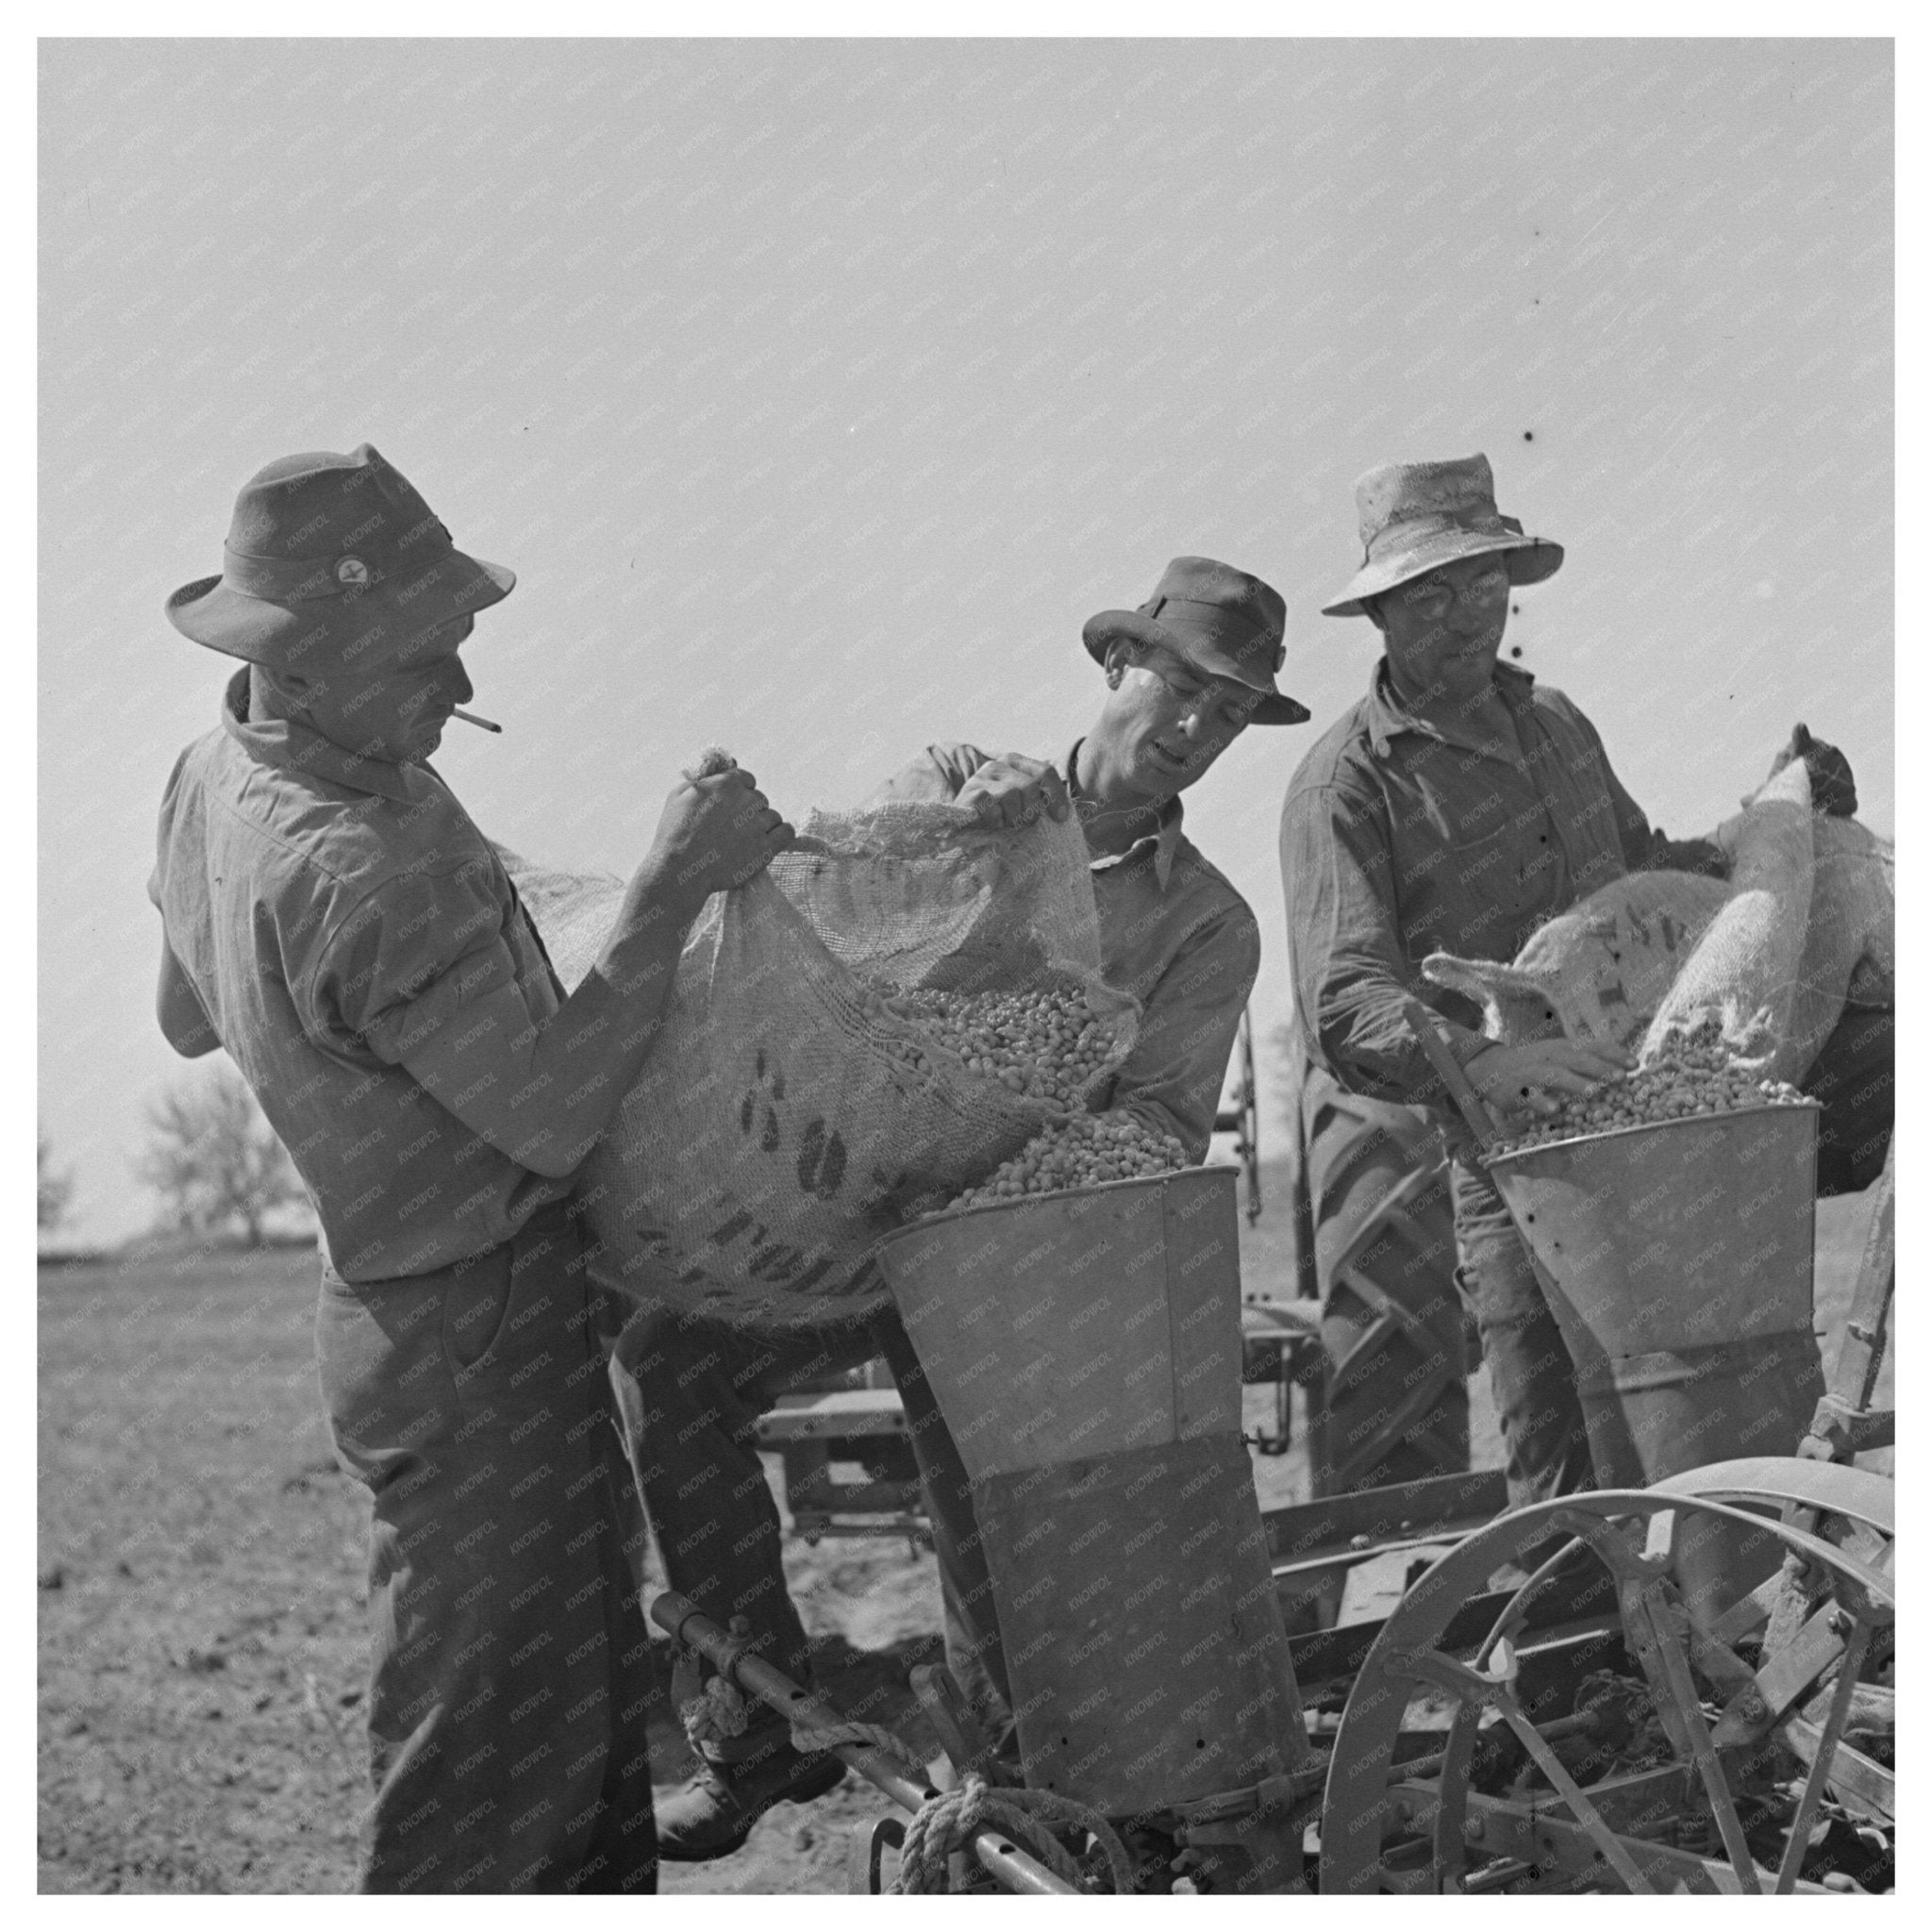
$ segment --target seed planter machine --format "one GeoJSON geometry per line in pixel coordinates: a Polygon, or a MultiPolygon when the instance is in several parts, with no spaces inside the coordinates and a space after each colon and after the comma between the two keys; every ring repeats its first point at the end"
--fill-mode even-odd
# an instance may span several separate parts
{"type": "MultiPolygon", "coordinates": [[[[1811,1328],[1816,1108],[1756,1107],[1488,1155],[1572,1352],[1600,1488],[1507,1511],[1499,1472],[1445,1476],[1260,1513],[1241,1433],[1234,1172],[1204,1168],[930,1217],[886,1241],[884,1267],[972,1479],[1007,1654],[1020,1763],[993,1752],[941,1668],[915,1670],[912,1684],[943,1754],[921,1764],[894,1734],[847,1720],[755,1657],[681,1597],[659,1597],[656,1621],[875,1785],[898,1810],[874,1827],[866,1883],[910,1891],[1775,1892],[1890,1889],[1893,1837],[1893,1483],[1853,1458],[1892,1441],[1892,1414],[1872,1408],[1892,1295],[1892,1165],[1873,1190],[1871,1234],[1826,1387],[1811,1328]],[[1301,1628],[1365,1564],[1402,1572],[1406,1590],[1386,1616],[1301,1628]]],[[[1456,1096],[1485,1142],[1490,1122],[1466,1088],[1456,1096]]]]}

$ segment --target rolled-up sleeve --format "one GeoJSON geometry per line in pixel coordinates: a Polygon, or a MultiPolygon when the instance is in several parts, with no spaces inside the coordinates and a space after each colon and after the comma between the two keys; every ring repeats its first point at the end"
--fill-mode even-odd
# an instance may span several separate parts
{"type": "Polygon", "coordinates": [[[507,927],[516,909],[499,898],[484,867],[474,864],[455,874],[393,878],[360,902],[322,946],[314,971],[298,990],[297,1008],[319,1041],[351,1049],[359,1046],[386,1064],[400,1066],[470,1130],[508,1158],[541,1174],[561,1179],[576,1164],[542,1119],[544,1077],[532,1074],[535,1041],[557,1004],[547,986],[522,972],[507,927]]]}
{"type": "MultiPolygon", "coordinates": [[[[1404,1001],[1412,997],[1433,1006],[1433,988],[1412,980],[1397,936],[1391,843],[1379,800],[1330,782],[1292,787],[1284,807],[1279,844],[1294,994],[1306,1031],[1336,1075],[1354,1091],[1408,1102],[1438,1100],[1441,1084],[1402,1017],[1404,1001]]],[[[1438,1022],[1457,1059],[1466,1060],[1484,1043],[1478,1033],[1441,1015],[1438,1022]]]]}

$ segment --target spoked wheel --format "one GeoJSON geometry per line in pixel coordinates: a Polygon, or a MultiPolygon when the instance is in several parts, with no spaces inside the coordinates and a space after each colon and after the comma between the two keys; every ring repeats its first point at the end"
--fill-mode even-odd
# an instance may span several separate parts
{"type": "Polygon", "coordinates": [[[1892,1484],[1886,1478],[1831,1464],[1766,1457],[1694,1471],[1652,1490],[1586,1492],[1513,1512],[1470,1536],[1419,1581],[1390,1618],[1365,1658],[1337,1731],[1321,1826],[1322,1892],[1769,1892],[1891,1887],[1892,1484]],[[1543,1554],[1554,1536],[1571,1539],[1515,1591],[1485,1639],[1460,1654],[1441,1641],[1451,1619],[1499,1569],[1543,1554]],[[1713,1588],[1708,1559],[1715,1547],[1740,1565],[1725,1588],[1713,1588]],[[1550,1600],[1561,1599],[1566,1621],[1549,1624],[1550,1600]]]}

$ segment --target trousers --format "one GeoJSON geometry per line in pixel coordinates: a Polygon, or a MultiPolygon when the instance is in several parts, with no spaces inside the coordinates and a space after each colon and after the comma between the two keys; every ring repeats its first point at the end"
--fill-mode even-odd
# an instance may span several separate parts
{"type": "Polygon", "coordinates": [[[1895,1014],[1892,1008],[1847,1008],[1801,1084],[1805,1093],[1820,1102],[1817,1182],[1820,1197],[1862,1191],[1877,1180],[1890,1146],[1894,1116],[1895,1014]]]}
{"type": "Polygon", "coordinates": [[[757,1422],[787,1392],[828,1371],[856,1367],[883,1354],[899,1388],[931,1524],[943,1597],[947,1664],[969,1702],[996,1733],[1008,1726],[1011,1704],[998,1622],[965,1468],[896,1311],[889,1307],[875,1314],[796,1331],[758,1330],[653,1307],[632,1315],[618,1341],[610,1368],[625,1445],[670,1585],[720,1624],[743,1615],[758,1655],[801,1684],[810,1683],[809,1644],[784,1579],[781,1524],[757,1444],[757,1422]]]}
{"type": "Polygon", "coordinates": [[[1592,1486],[1593,1467],[1572,1360],[1534,1271],[1527,1250],[1488,1173],[1464,1153],[1452,1161],[1450,1178],[1457,1261],[1455,1281],[1475,1319],[1504,1441],[1506,1487],[1510,1508],[1515,1508],[1592,1486]]]}
{"type": "Polygon", "coordinates": [[[619,1531],[624,1507],[596,1291],[588,1285],[578,1238],[560,1207],[542,1211],[512,1242],[423,1276],[350,1285],[324,1268],[317,1324],[321,1389],[339,1459],[371,1492],[369,1750],[375,1796],[365,1820],[359,1890],[370,1892],[650,1892],[658,1863],[644,1719],[651,1683],[647,1635],[619,1531]]]}
{"type": "MultiPolygon", "coordinates": [[[[1591,1485],[1592,1467],[1573,1364],[1513,1222],[1486,1173],[1465,1154],[1453,1161],[1451,1178],[1457,1255],[1457,1284],[1475,1317],[1504,1435],[1507,1496],[1512,1508],[1591,1485]]],[[[1859,1191],[1877,1179],[1890,1143],[1893,1114],[1894,1015],[1890,1009],[1848,1008],[1800,1084],[1820,1105],[1817,1189],[1821,1197],[1859,1191]]]]}

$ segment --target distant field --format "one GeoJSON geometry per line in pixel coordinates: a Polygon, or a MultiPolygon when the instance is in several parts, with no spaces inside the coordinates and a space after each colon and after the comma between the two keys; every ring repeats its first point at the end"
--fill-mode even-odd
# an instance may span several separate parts
{"type": "MultiPolygon", "coordinates": [[[[336,1471],[320,1415],[310,1335],[317,1263],[311,1253],[286,1252],[42,1268],[39,1280],[40,1880],[43,1891],[334,1891],[353,1883],[356,1815],[366,1795],[363,1757],[363,1493],[336,1471]]],[[[787,1569],[836,1692],[901,1678],[908,1658],[930,1651],[939,1607],[932,1560],[889,1542],[792,1544],[787,1569]]],[[[843,1891],[852,1828],[880,1807],[851,1780],[829,1799],[772,1814],[737,1857],[708,1866],[666,1868],[667,1891],[843,1891]]],[[[1820,1215],[1820,1311],[1841,1312],[1864,1232],[1859,1204],[1826,1203],[1820,1215]]],[[[1279,1198],[1242,1246],[1249,1285],[1283,1285],[1279,1198]]],[[[1264,1503],[1306,1496],[1306,1463],[1297,1453],[1257,1467],[1264,1503]]],[[[683,1775],[682,1740],[663,1710],[653,1732],[660,1781],[683,1775]]],[[[1492,1413],[1476,1377],[1477,1461],[1496,1460],[1492,1413]]],[[[887,1707],[887,1722],[909,1724],[903,1698],[887,1707]]]]}
{"type": "Polygon", "coordinates": [[[108,1264],[41,1273],[41,1850],[43,1890],[332,1890],[352,1878],[355,1816],[363,1797],[359,1709],[364,1643],[360,1608],[363,1506],[335,1467],[320,1416],[311,1338],[316,1257],[301,1252],[118,1268],[108,1264]]]}

